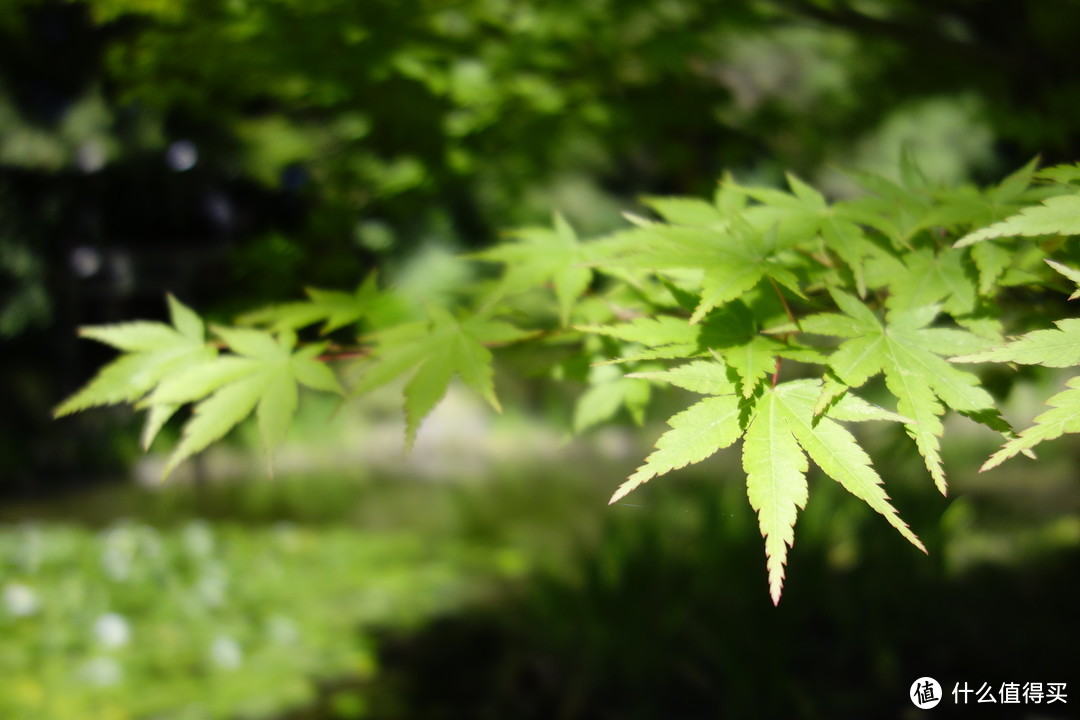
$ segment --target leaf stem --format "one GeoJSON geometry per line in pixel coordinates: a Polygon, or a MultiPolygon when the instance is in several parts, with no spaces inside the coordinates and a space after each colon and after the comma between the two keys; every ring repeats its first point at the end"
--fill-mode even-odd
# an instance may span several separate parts
{"type": "Polygon", "coordinates": [[[338,360],[369,356],[371,351],[370,348],[360,347],[362,348],[349,348],[330,346],[325,353],[318,355],[315,359],[321,362],[326,362],[338,360]]]}
{"type": "Polygon", "coordinates": [[[772,277],[768,277],[769,280],[777,294],[789,319],[795,326],[801,330],[798,320],[794,314],[776,281],[772,277]]]}

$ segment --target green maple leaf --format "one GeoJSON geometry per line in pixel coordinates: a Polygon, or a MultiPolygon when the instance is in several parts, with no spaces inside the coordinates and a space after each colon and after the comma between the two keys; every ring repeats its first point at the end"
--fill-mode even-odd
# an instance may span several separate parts
{"type": "Polygon", "coordinates": [[[979,279],[979,293],[987,297],[993,297],[998,290],[998,283],[1001,276],[1015,263],[1016,249],[994,240],[988,240],[972,246],[971,255],[978,271],[979,279]]]}
{"type": "Polygon", "coordinates": [[[911,248],[911,238],[926,227],[926,217],[934,208],[933,200],[928,194],[906,184],[898,184],[886,178],[868,172],[848,171],[848,175],[871,194],[837,204],[837,211],[840,216],[853,222],[873,228],[889,239],[896,248],[906,250],[911,248]]]}
{"type": "Polygon", "coordinates": [[[667,423],[673,428],[659,438],[655,451],[648,456],[645,463],[620,486],[608,502],[612,504],[652,478],[703,460],[719,450],[732,444],[744,433],[744,405],[747,401],[735,395],[735,387],[722,363],[697,362],[663,373],[639,373],[632,377],[662,380],[699,393],[703,389],[719,396],[707,398],[670,418],[667,423]]]}
{"type": "Polygon", "coordinates": [[[1021,207],[1037,161],[1032,161],[1006,178],[997,186],[981,192],[973,188],[937,188],[928,180],[906,152],[901,162],[902,183],[897,183],[877,175],[858,172],[850,173],[855,180],[872,194],[836,204],[835,212],[839,217],[875,229],[891,241],[894,248],[906,252],[912,250],[916,235],[935,228],[952,231],[974,226],[982,226],[1011,214],[1021,207]]]}
{"type": "Polygon", "coordinates": [[[123,352],[121,356],[107,365],[83,388],[60,404],[54,411],[55,416],[59,417],[97,406],[134,402],[151,390],[163,377],[184,367],[216,356],[216,350],[205,342],[205,331],[201,318],[169,294],[168,301],[172,325],[156,322],[140,321],[111,325],[82,327],[79,331],[80,336],[109,345],[123,352]]]}
{"type": "Polygon", "coordinates": [[[1074,182],[1080,181],[1080,163],[1065,164],[1043,169],[1036,173],[1038,177],[1053,181],[1062,185],[1068,185],[1074,182]]]}
{"type": "Polygon", "coordinates": [[[954,230],[961,227],[982,227],[1013,214],[1025,205],[1038,160],[1037,156],[1022,167],[1012,173],[995,186],[980,191],[970,186],[934,189],[932,193],[935,203],[925,214],[919,224],[921,228],[939,227],[954,230]]]}
{"type": "Polygon", "coordinates": [[[1077,290],[1072,293],[1068,299],[1073,300],[1080,296],[1080,271],[1050,259],[1043,259],[1049,266],[1057,272],[1073,282],[1077,286],[1077,290]]]}
{"type": "Polygon", "coordinates": [[[629,323],[606,326],[578,326],[577,329],[644,345],[646,350],[629,354],[610,362],[626,362],[640,360],[693,358],[719,356],[738,375],[741,394],[749,398],[759,382],[775,372],[778,357],[805,362],[824,362],[824,355],[812,348],[798,345],[790,341],[785,342],[759,331],[757,317],[740,300],[711,312],[703,322],[689,326],[683,318],[663,315],[655,318],[638,318],[629,323]]]}
{"type": "Polygon", "coordinates": [[[574,305],[592,283],[593,271],[583,263],[589,258],[588,248],[580,243],[573,229],[560,214],[555,214],[554,229],[537,228],[517,230],[510,235],[519,242],[500,245],[473,255],[477,259],[506,264],[506,271],[494,299],[551,282],[558,303],[562,325],[567,325],[574,305]]]}
{"type": "Polygon", "coordinates": [[[902,261],[906,272],[894,274],[888,286],[890,294],[886,304],[889,309],[898,309],[931,305],[940,301],[943,309],[953,315],[963,315],[973,312],[976,304],[976,287],[973,278],[969,276],[962,252],[946,249],[938,252],[928,249],[921,249],[906,254],[902,261]]]}
{"type": "Polygon", "coordinates": [[[877,408],[854,396],[846,395],[830,408],[828,416],[815,419],[814,405],[821,392],[820,382],[815,380],[796,380],[769,389],[758,403],[744,440],[742,465],[747,473],[748,495],[752,506],[758,514],[761,533],[765,538],[772,600],[777,604],[781,594],[787,550],[794,542],[793,528],[798,510],[804,508],[807,497],[805,452],[822,471],[880,514],[910,542],[925,553],[925,548],[890,503],[880,477],[871,465],[870,459],[852,434],[833,419],[846,421],[879,420],[903,421],[901,417],[877,408]]]}
{"type": "MultiPolygon", "coordinates": [[[[1060,368],[1080,365],[1080,319],[1064,319],[1055,322],[1058,328],[1033,331],[1003,346],[980,352],[952,358],[952,362],[1006,362],[1060,368]]],[[[1001,449],[988,459],[980,470],[990,469],[1019,453],[1027,453],[1039,443],[1059,437],[1063,434],[1080,432],[1080,378],[1074,377],[1067,382],[1068,389],[1050,398],[1047,402],[1051,409],[1035,418],[1034,424],[1006,442],[1001,449]]]]}
{"type": "Polygon", "coordinates": [[[662,371],[650,371],[631,373],[625,377],[654,380],[667,383],[696,393],[719,396],[735,394],[739,380],[721,363],[699,360],[678,367],[662,371]]]}
{"type": "Polygon", "coordinates": [[[378,388],[408,373],[413,373],[404,390],[406,421],[406,447],[411,448],[420,423],[444,396],[453,376],[458,375],[466,385],[478,393],[497,411],[502,411],[494,389],[492,362],[493,358],[485,344],[506,344],[530,337],[536,333],[521,330],[507,323],[480,316],[459,320],[442,307],[429,307],[430,321],[410,323],[375,334],[376,343],[370,359],[361,366],[362,374],[351,393],[361,394],[378,388]]]}
{"type": "Polygon", "coordinates": [[[575,404],[572,423],[574,432],[579,433],[609,420],[621,409],[625,408],[634,422],[640,426],[644,421],[644,414],[651,395],[650,385],[629,379],[611,365],[592,366],[590,374],[590,387],[583,393],[575,404]]]}
{"type": "Polygon", "coordinates": [[[408,313],[403,304],[394,294],[378,290],[375,273],[371,273],[352,293],[314,288],[305,288],[309,300],[276,305],[246,314],[239,319],[241,325],[268,325],[272,331],[292,330],[323,322],[322,334],[366,320],[377,329],[405,319],[408,313]]]}
{"type": "Polygon", "coordinates": [[[233,354],[216,356],[190,365],[165,377],[139,405],[167,416],[184,403],[195,402],[193,413],[183,428],[181,439],[166,463],[162,477],[166,477],[182,462],[222,437],[251,414],[255,412],[261,437],[269,458],[274,447],[284,439],[298,403],[298,384],[317,390],[340,393],[341,389],[332,371],[316,358],[326,347],[320,343],[294,350],[297,336],[290,331],[283,331],[275,337],[264,331],[236,328],[215,328],[215,332],[233,354]]]}
{"type": "Polygon", "coordinates": [[[1033,424],[1008,441],[981,466],[980,471],[991,469],[1020,453],[1029,453],[1033,447],[1045,441],[1055,439],[1066,433],[1080,433],[1080,377],[1073,377],[1065,383],[1069,389],[1051,397],[1046,404],[1052,408],[1036,417],[1033,424]]]}
{"type": "Polygon", "coordinates": [[[614,503],[649,479],[703,460],[744,436],[743,466],[747,474],[748,497],[759,518],[760,531],[765,539],[771,597],[778,603],[781,594],[787,550],[794,541],[793,529],[798,510],[805,506],[808,492],[806,483],[807,455],[827,474],[882,515],[908,540],[925,552],[921,542],[899,518],[867,456],[854,437],[835,420],[851,421],[880,420],[904,421],[902,417],[876,407],[850,394],[837,398],[824,417],[815,416],[814,406],[821,393],[820,380],[797,380],[766,389],[756,401],[738,397],[730,369],[718,362],[697,361],[665,372],[636,373],[632,377],[663,381],[697,392],[713,394],[669,419],[670,430],[661,436],[645,463],[618,488],[609,502],[614,503]]]}
{"type": "Polygon", "coordinates": [[[979,362],[1006,362],[1060,368],[1074,366],[1080,364],[1080,319],[1065,319],[1054,322],[1058,329],[1047,329],[1033,331],[1003,346],[952,358],[952,362],[970,363],[979,362]]]}
{"type": "Polygon", "coordinates": [[[696,198],[674,197],[647,197],[642,201],[669,223],[681,225],[707,227],[718,226],[722,227],[727,225],[729,221],[718,207],[704,200],[696,198]]]}
{"type": "MultiPolygon", "coordinates": [[[[172,325],[142,321],[103,326],[90,326],[79,329],[81,336],[99,341],[123,351],[120,357],[103,367],[89,383],[58,406],[53,413],[58,417],[97,406],[135,402],[152,390],[162,379],[190,367],[215,359],[218,350],[206,343],[204,325],[199,316],[169,294],[167,298],[172,325]]],[[[148,448],[163,425],[175,412],[178,406],[159,405],[149,409],[140,440],[144,449],[148,448]]]]}
{"type": "Polygon", "coordinates": [[[833,296],[843,314],[824,313],[803,318],[802,331],[847,338],[829,359],[829,366],[838,379],[850,387],[859,387],[878,373],[884,373],[886,387],[898,399],[897,412],[911,420],[905,424],[908,434],[913,438],[938,489],[945,494],[946,482],[941,460],[939,439],[944,430],[940,418],[946,407],[980,418],[980,413],[996,413],[992,398],[979,384],[978,378],[949,364],[942,356],[952,354],[959,348],[984,349],[988,341],[964,330],[927,327],[939,313],[936,306],[891,311],[887,322],[883,324],[865,304],[850,296],[836,291],[833,296]]]}
{"type": "Polygon", "coordinates": [[[775,233],[758,231],[744,221],[732,221],[729,227],[713,228],[650,224],[622,234],[617,243],[612,243],[614,257],[604,262],[614,266],[646,269],[654,271],[689,269],[702,270],[700,299],[690,318],[691,325],[701,321],[709,311],[744,295],[765,278],[769,278],[802,297],[797,277],[789,266],[798,261],[777,244],[775,233]]]}
{"type": "Polygon", "coordinates": [[[1041,204],[1021,209],[1017,214],[986,227],[967,234],[955,243],[954,247],[958,248],[977,243],[991,238],[1023,236],[1058,235],[1080,235],[1080,194],[1068,194],[1046,198],[1041,204]]]}
{"type": "Polygon", "coordinates": [[[858,214],[851,218],[848,212],[848,204],[840,203],[830,206],[821,193],[789,172],[787,176],[790,193],[768,188],[735,187],[761,204],[745,211],[744,215],[748,222],[759,229],[775,228],[782,244],[794,244],[820,237],[827,248],[836,254],[850,269],[860,296],[866,293],[865,265],[867,258],[873,251],[873,246],[857,222],[858,214]]]}
{"type": "Polygon", "coordinates": [[[335,377],[327,367],[314,359],[326,346],[314,345],[292,352],[296,339],[292,332],[282,332],[276,340],[267,333],[255,330],[218,328],[214,331],[234,354],[221,355],[216,348],[206,343],[204,324],[195,312],[168,296],[172,326],[149,321],[83,328],[81,334],[125,351],[122,356],[105,367],[89,384],[55,409],[58,416],[105,404],[130,403],[149,411],[141,438],[147,449],[165,422],[184,404],[197,401],[192,418],[185,425],[180,443],[167,461],[164,476],[168,476],[178,464],[222,436],[255,410],[263,439],[268,451],[283,438],[296,407],[297,383],[319,390],[341,392],[335,377]]]}

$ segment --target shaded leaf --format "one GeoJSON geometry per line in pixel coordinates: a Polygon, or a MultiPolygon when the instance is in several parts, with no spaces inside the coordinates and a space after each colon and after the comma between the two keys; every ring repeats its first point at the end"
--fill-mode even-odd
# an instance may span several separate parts
{"type": "Polygon", "coordinates": [[[593,271],[584,264],[589,257],[586,246],[582,245],[571,227],[560,214],[555,214],[554,229],[531,228],[515,231],[511,235],[517,242],[503,244],[475,254],[475,258],[486,261],[503,263],[507,268],[495,297],[527,290],[548,283],[552,285],[558,304],[562,324],[567,326],[574,304],[591,284],[593,271]]]}
{"type": "Polygon", "coordinates": [[[955,243],[954,247],[958,248],[977,243],[990,238],[1020,236],[1034,236],[1054,234],[1069,235],[1080,234],[1080,194],[1054,196],[1043,200],[1041,204],[1021,209],[1019,213],[987,227],[967,234],[955,243]]]}

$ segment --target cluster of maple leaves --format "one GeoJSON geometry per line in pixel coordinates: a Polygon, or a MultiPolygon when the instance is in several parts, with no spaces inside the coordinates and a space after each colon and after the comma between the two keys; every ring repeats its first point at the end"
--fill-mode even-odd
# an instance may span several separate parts
{"type": "Polygon", "coordinates": [[[671,418],[655,449],[615,493],[612,503],[652,478],[702,460],[740,440],[748,494],[765,541],[771,597],[778,603],[797,514],[807,501],[809,461],[879,513],[916,547],[926,550],[893,508],[870,458],[843,423],[876,420],[902,423],[941,493],[947,488],[941,456],[942,416],[951,409],[1002,434],[1004,446],[985,463],[984,469],[1066,432],[1080,432],[1080,379],[1073,378],[1031,427],[1015,434],[976,375],[959,363],[1006,362],[1059,368],[1080,365],[1080,320],[1066,319],[1009,341],[1000,295],[1016,287],[1059,290],[1063,280],[1080,284],[1080,273],[1052,256],[1068,259],[1067,237],[1080,232],[1080,164],[1036,171],[1034,161],[991,188],[941,187],[931,182],[905,157],[899,182],[855,172],[865,194],[833,203],[793,176],[787,190],[743,186],[727,176],[712,199],[645,198],[656,220],[629,215],[630,229],[584,243],[560,215],[552,228],[530,228],[468,259],[503,270],[476,278],[453,306],[416,305],[371,275],[352,293],[310,289],[307,300],[262,309],[237,319],[237,327],[214,327],[211,342],[199,316],[170,296],[171,323],[135,322],[82,329],[83,336],[111,345],[123,353],[57,409],[58,416],[105,404],[129,403],[148,411],[143,438],[145,448],[182,405],[194,404],[164,474],[254,413],[268,452],[284,438],[297,406],[300,386],[354,397],[402,378],[407,446],[456,376],[498,410],[491,351],[507,344],[533,343],[554,353],[551,374],[589,383],[573,414],[574,430],[582,431],[626,411],[640,424],[654,388],[674,386],[706,396],[671,418]],[[896,412],[872,404],[853,392],[879,375],[896,412]],[[297,332],[311,333],[318,324],[322,336],[356,327],[356,342],[345,349],[322,338],[298,344],[297,332]],[[347,391],[324,360],[349,362],[347,391]]]}

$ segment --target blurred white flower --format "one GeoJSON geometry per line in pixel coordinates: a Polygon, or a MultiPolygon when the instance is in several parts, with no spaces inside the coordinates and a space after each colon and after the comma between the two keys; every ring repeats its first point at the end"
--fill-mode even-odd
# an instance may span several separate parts
{"type": "Polygon", "coordinates": [[[212,555],[214,548],[214,539],[213,530],[207,522],[195,520],[189,523],[184,527],[182,534],[184,546],[193,557],[206,557],[212,555]]]}
{"type": "Polygon", "coordinates": [[[116,581],[126,580],[131,576],[132,564],[137,548],[137,539],[132,529],[124,524],[108,529],[102,533],[103,547],[101,557],[101,562],[103,570],[110,579],[116,581]]]}
{"type": "Polygon", "coordinates": [[[267,632],[274,643],[282,645],[294,645],[300,638],[300,631],[295,622],[290,618],[280,615],[275,615],[268,620],[267,627],[267,632]]]}
{"type": "Polygon", "coordinates": [[[219,607],[224,603],[226,595],[227,579],[221,572],[216,572],[212,569],[202,575],[196,583],[195,591],[202,603],[208,607],[219,607]]]}
{"type": "Polygon", "coordinates": [[[210,658],[213,663],[219,667],[225,669],[236,669],[242,664],[243,658],[242,650],[239,644],[233,639],[227,636],[219,635],[214,639],[210,649],[210,658]]]}
{"type": "Polygon", "coordinates": [[[14,554],[14,559],[23,571],[29,573],[35,573],[39,570],[44,558],[46,541],[43,531],[32,523],[23,524],[20,540],[14,554]]]}
{"type": "Polygon", "coordinates": [[[125,645],[130,641],[131,631],[129,623],[123,616],[116,613],[107,613],[100,616],[95,622],[93,628],[94,635],[98,642],[108,648],[117,648],[125,645]]]}
{"type": "Polygon", "coordinates": [[[11,615],[17,617],[34,615],[40,607],[40,602],[35,591],[31,587],[15,582],[9,582],[4,588],[3,594],[4,604],[11,615]]]}
{"type": "Polygon", "coordinates": [[[111,657],[95,657],[88,660],[81,668],[80,675],[87,683],[101,687],[112,686],[121,682],[123,678],[123,671],[119,663],[111,657]]]}

